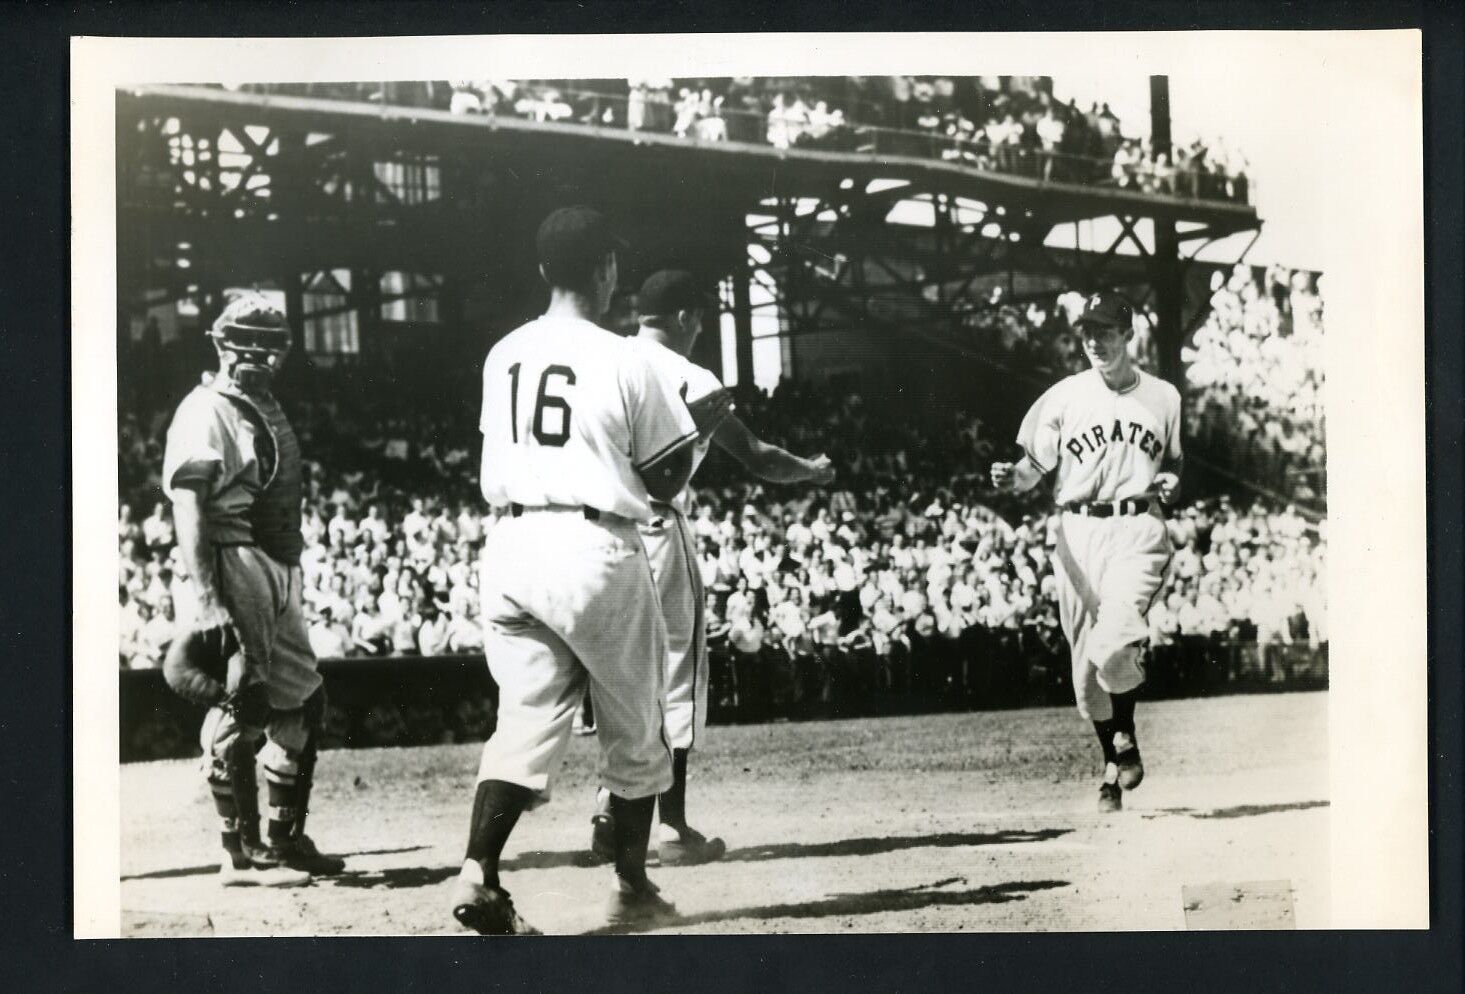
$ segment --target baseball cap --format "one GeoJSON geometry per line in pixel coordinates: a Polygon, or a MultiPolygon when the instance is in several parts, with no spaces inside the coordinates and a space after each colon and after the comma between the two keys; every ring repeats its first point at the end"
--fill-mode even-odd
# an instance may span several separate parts
{"type": "Polygon", "coordinates": [[[1124,330],[1132,328],[1133,310],[1129,302],[1116,291],[1102,290],[1090,295],[1086,300],[1082,313],[1075,322],[1076,327],[1089,323],[1099,324],[1124,330]]]}
{"type": "Polygon", "coordinates": [[[660,270],[648,277],[642,285],[637,298],[637,309],[641,315],[669,315],[684,310],[694,310],[707,307],[712,303],[711,296],[701,288],[690,273],[680,270],[660,270]]]}
{"type": "Polygon", "coordinates": [[[575,271],[600,260],[608,252],[626,250],[629,245],[614,233],[604,215],[589,206],[577,205],[555,210],[543,220],[537,232],[536,245],[540,263],[549,271],[562,270],[575,271]]]}

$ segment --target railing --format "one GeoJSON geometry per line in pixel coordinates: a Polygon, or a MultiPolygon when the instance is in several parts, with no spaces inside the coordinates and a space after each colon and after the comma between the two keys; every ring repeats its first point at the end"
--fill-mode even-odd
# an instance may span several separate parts
{"type": "MultiPolygon", "coordinates": [[[[1067,651],[1060,642],[1022,629],[971,629],[960,638],[905,636],[888,653],[876,654],[868,646],[834,647],[809,646],[792,654],[770,644],[757,654],[735,652],[723,641],[710,651],[709,718],[715,723],[847,717],[1073,703],[1067,651]]],[[[483,741],[494,728],[496,692],[481,654],[437,657],[387,657],[322,660],[329,704],[324,739],[326,747],[374,747],[483,741]]],[[[1217,636],[1184,636],[1174,643],[1151,648],[1145,695],[1152,697],[1195,696],[1216,693],[1320,688],[1328,685],[1327,646],[1260,644],[1217,636]]],[[[179,699],[165,686],[160,669],[120,671],[120,751],[123,762],[197,755],[202,710],[179,699]]]]}
{"type": "Polygon", "coordinates": [[[683,113],[674,102],[573,89],[521,87],[512,98],[487,100],[476,91],[454,90],[446,83],[381,83],[311,85],[261,84],[245,88],[252,92],[306,95],[374,102],[385,106],[434,108],[469,115],[520,117],[541,123],[650,134],[674,134],[696,144],[730,142],[814,152],[838,152],[882,157],[897,156],[940,160],[980,171],[1016,176],[1037,182],[1101,187],[1187,200],[1251,204],[1256,184],[1247,175],[1231,175],[1213,168],[1157,166],[1151,161],[1116,166],[1115,159],[1074,154],[1020,143],[993,143],[973,132],[960,132],[935,115],[932,128],[917,130],[885,127],[832,119],[795,121],[765,112],[719,106],[683,113]]]}

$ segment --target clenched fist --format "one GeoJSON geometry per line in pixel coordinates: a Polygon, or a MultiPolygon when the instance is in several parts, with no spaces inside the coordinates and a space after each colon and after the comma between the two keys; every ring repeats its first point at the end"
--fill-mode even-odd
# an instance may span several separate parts
{"type": "Polygon", "coordinates": [[[1163,472],[1156,475],[1153,482],[1155,492],[1161,502],[1168,505],[1173,501],[1178,492],[1180,480],[1176,474],[1168,472],[1163,472]]]}

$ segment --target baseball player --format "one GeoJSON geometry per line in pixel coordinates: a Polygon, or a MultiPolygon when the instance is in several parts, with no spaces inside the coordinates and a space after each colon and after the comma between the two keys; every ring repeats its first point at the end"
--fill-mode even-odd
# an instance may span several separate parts
{"type": "Polygon", "coordinates": [[[619,243],[598,211],[576,206],[551,213],[537,233],[540,270],[552,290],[546,314],[511,333],[493,347],[484,365],[482,491],[489,504],[509,509],[486,539],[481,565],[485,654],[499,693],[497,728],[483,748],[465,861],[453,891],[453,914],[460,923],[482,934],[532,934],[499,880],[499,856],[520,814],[546,800],[588,683],[602,752],[600,775],[614,818],[615,887],[608,910],[611,923],[654,923],[675,913],[646,876],[645,863],[656,797],[672,785],[672,755],[664,735],[663,686],[666,632],[650,567],[636,524],[653,518],[651,500],[674,500],[691,474],[696,440],[713,432],[732,405],[725,389],[685,404],[626,340],[598,326],[616,288],[619,243]]]}
{"type": "Polygon", "coordinates": [[[1173,385],[1135,368],[1126,347],[1133,333],[1131,305],[1117,293],[1104,291],[1090,296],[1076,324],[1092,369],[1066,377],[1047,390],[1026,414],[1017,438],[1026,455],[1017,463],[995,463],[990,470],[995,487],[1016,492],[1027,491],[1050,473],[1056,473],[1055,498],[1059,513],[1055,553],[1061,623],[1071,651],[1073,680],[1078,711],[1095,726],[1106,762],[1098,809],[1107,812],[1122,809],[1122,791],[1137,788],[1144,775],[1134,723],[1136,694],[1144,679],[1142,655],[1148,636],[1146,617],[1165,580],[1173,551],[1161,508],[1177,495],[1182,465],[1179,393],[1173,385]]]}
{"type": "Polygon", "coordinates": [[[290,332],[284,315],[259,293],[248,293],[229,301],[209,332],[219,356],[219,372],[205,377],[180,403],[167,433],[162,482],[174,508],[178,546],[190,579],[189,630],[174,643],[165,662],[165,676],[177,692],[209,706],[201,734],[209,784],[222,825],[224,885],[290,886],[308,882],[311,875],[340,873],[343,860],[321,854],[304,830],[326,699],[302,614],[301,529],[302,462],[297,440],[270,387],[290,347],[290,332]],[[261,839],[255,763],[257,750],[266,773],[269,821],[266,838],[261,839]]]}
{"type": "MultiPolygon", "coordinates": [[[[720,858],[726,850],[722,839],[709,839],[688,825],[685,810],[687,756],[705,730],[709,673],[704,619],[705,596],[696,557],[696,543],[687,519],[689,493],[685,490],[666,503],[653,501],[654,518],[639,526],[655,578],[668,636],[666,664],[666,737],[673,749],[673,785],[659,796],[658,858],[663,865],[706,863],[720,858]]],[[[694,402],[723,390],[717,376],[687,359],[702,329],[703,312],[711,304],[688,272],[666,269],[649,276],[638,293],[639,333],[629,342],[668,384],[668,389],[694,402]]],[[[805,459],[758,439],[736,415],[729,415],[711,436],[699,439],[693,450],[693,474],[714,442],[758,478],[777,483],[830,482],[835,474],[826,455],[805,459]]],[[[614,827],[607,796],[602,790],[592,822],[592,852],[602,859],[613,858],[614,827]]]]}

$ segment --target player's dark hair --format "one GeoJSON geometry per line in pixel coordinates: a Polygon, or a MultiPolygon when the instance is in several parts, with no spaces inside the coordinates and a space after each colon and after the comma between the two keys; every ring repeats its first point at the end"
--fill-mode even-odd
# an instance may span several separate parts
{"type": "Polygon", "coordinates": [[[592,294],[595,288],[595,273],[614,252],[607,252],[599,255],[592,254],[578,258],[558,259],[541,264],[541,270],[544,278],[551,288],[582,294],[592,294]]]}

